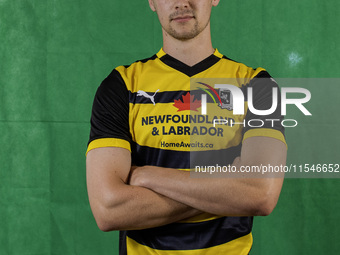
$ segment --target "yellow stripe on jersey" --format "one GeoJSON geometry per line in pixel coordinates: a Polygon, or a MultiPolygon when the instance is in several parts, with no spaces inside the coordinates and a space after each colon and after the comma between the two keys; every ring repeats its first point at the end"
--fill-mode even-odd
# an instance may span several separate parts
{"type": "Polygon", "coordinates": [[[281,141],[287,146],[284,135],[280,131],[272,129],[266,128],[259,128],[257,129],[252,129],[247,131],[244,135],[243,141],[248,138],[251,137],[261,136],[265,137],[269,137],[277,139],[281,141]]]}
{"type": "Polygon", "coordinates": [[[125,140],[121,139],[113,138],[103,138],[101,139],[97,139],[92,141],[88,146],[88,148],[86,154],[86,156],[88,152],[93,149],[105,147],[118,147],[126,149],[130,151],[131,153],[131,150],[130,143],[125,140]]]}
{"type": "Polygon", "coordinates": [[[212,215],[214,214],[207,213],[203,213],[198,215],[197,215],[184,220],[179,221],[179,223],[195,223],[207,221],[216,219],[224,217],[225,216],[212,215]]]}
{"type": "Polygon", "coordinates": [[[265,71],[265,69],[261,68],[257,68],[254,72],[250,78],[252,79],[253,78],[257,76],[260,72],[265,71]]]}
{"type": "Polygon", "coordinates": [[[223,58],[223,54],[221,54],[216,48],[214,54],[214,55],[220,58],[223,58]]]}
{"type": "Polygon", "coordinates": [[[153,249],[149,247],[138,243],[131,238],[127,237],[127,254],[130,255],[183,255],[187,254],[194,255],[215,255],[219,254],[238,255],[245,255],[249,254],[253,241],[252,233],[251,233],[244,236],[223,244],[203,249],[189,250],[159,250],[153,249]]]}
{"type": "Polygon", "coordinates": [[[156,54],[158,58],[160,58],[166,55],[166,54],[163,49],[162,47],[159,52],[156,54]]]}

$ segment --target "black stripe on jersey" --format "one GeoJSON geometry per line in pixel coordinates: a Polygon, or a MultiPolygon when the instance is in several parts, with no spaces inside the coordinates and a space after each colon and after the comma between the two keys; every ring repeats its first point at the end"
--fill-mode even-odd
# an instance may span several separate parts
{"type": "Polygon", "coordinates": [[[202,249],[211,247],[226,243],[235,239],[249,234],[251,231],[253,221],[253,217],[224,217],[208,221],[196,223],[174,223],[164,226],[142,230],[127,231],[127,236],[139,243],[154,249],[163,250],[187,250],[202,249]]]}
{"type": "MultiPolygon", "coordinates": [[[[270,79],[272,78],[268,72],[266,71],[261,71],[247,84],[246,85],[242,85],[242,91],[244,95],[244,99],[247,103],[248,99],[248,92],[247,88],[252,86],[253,90],[253,97],[254,99],[264,97],[262,96],[267,96],[268,98],[268,93],[271,99],[272,87],[277,87],[278,89],[278,85],[272,80],[270,79]],[[257,87],[254,86],[256,85],[257,87]]],[[[272,106],[270,105],[269,104],[267,109],[268,109],[272,106]]],[[[255,109],[259,109],[261,108],[257,108],[255,109]]]]}
{"type": "Polygon", "coordinates": [[[210,56],[198,63],[193,66],[189,66],[167,54],[160,58],[161,61],[167,65],[185,74],[190,77],[195,75],[203,71],[204,71],[215,64],[220,60],[220,58],[212,54],[210,56]]]}
{"type": "Polygon", "coordinates": [[[202,166],[217,165],[226,166],[233,163],[234,159],[240,155],[241,149],[241,144],[237,146],[232,147],[225,149],[218,150],[200,151],[178,151],[155,148],[150,147],[146,146],[141,146],[133,142],[132,146],[132,158],[133,164],[139,166],[150,165],[169,168],[186,169],[197,166],[202,166]]]}
{"type": "Polygon", "coordinates": [[[91,120],[91,127],[89,143],[96,139],[105,138],[116,138],[125,140],[131,143],[132,138],[129,129],[129,124],[128,120],[129,112],[129,94],[123,79],[118,71],[115,68],[106,79],[101,84],[98,88],[94,99],[91,120]]]}
{"type": "MultiPolygon", "coordinates": [[[[156,93],[155,98],[154,96],[155,103],[174,103],[174,101],[180,99],[182,100],[182,96],[184,96],[188,93],[190,92],[190,95],[195,95],[194,100],[201,100],[201,95],[206,93],[201,90],[194,90],[190,91],[172,91],[160,92],[156,93]]],[[[138,96],[138,92],[133,93],[129,91],[129,102],[135,104],[152,104],[152,102],[149,98],[142,96],[138,96]]],[[[210,98],[212,97],[207,97],[207,102],[211,104],[214,100],[210,98]]],[[[147,94],[152,95],[156,92],[146,92],[147,94]]],[[[219,92],[218,88],[216,91],[219,92]]]]}
{"type": "MultiPolygon", "coordinates": [[[[207,93],[201,90],[192,90],[190,91],[170,91],[160,92],[156,93],[155,98],[154,96],[155,103],[174,103],[174,101],[180,99],[182,100],[182,96],[184,96],[188,93],[190,92],[190,95],[194,95],[194,100],[201,100],[201,96],[202,94],[206,94],[207,93]]],[[[135,104],[152,104],[152,102],[149,98],[142,96],[138,96],[138,92],[133,93],[129,91],[129,102],[135,104]]],[[[247,85],[242,85],[242,87],[240,88],[245,96],[245,101],[247,101],[246,93],[246,89],[247,85]]],[[[212,103],[214,102],[212,98],[211,97],[207,97],[207,101],[208,103],[212,103]]],[[[155,93],[154,91],[152,92],[146,92],[147,94],[152,95],[155,93]]],[[[217,93],[219,93],[219,89],[215,89],[217,93]]]]}
{"type": "MultiPolygon", "coordinates": [[[[181,96],[184,95],[185,95],[189,92],[187,91],[169,91],[165,92],[159,92],[155,95],[154,99],[156,103],[174,103],[174,100],[176,100],[183,97],[181,96]]],[[[139,104],[152,104],[152,103],[150,99],[143,96],[137,96],[138,92],[132,93],[133,92],[129,92],[129,99],[130,103],[139,104]]],[[[147,94],[152,95],[156,92],[146,92],[147,94]]]]}
{"type": "Polygon", "coordinates": [[[127,255],[126,237],[126,231],[120,231],[119,234],[119,255],[127,255]]]}
{"type": "MultiPolygon", "coordinates": [[[[260,128],[267,128],[274,129],[280,131],[284,136],[284,127],[280,124],[284,117],[281,113],[281,97],[279,88],[277,84],[266,71],[262,71],[254,77],[246,87],[251,87],[253,90],[253,105],[255,109],[260,110],[267,110],[271,108],[273,102],[272,97],[272,89],[277,87],[278,91],[278,104],[276,110],[272,114],[260,116],[255,114],[248,110],[245,117],[246,122],[253,119],[263,120],[264,125],[260,128]],[[278,120],[280,121],[274,121],[274,126],[271,121],[264,121],[267,119],[278,120]]],[[[243,133],[251,129],[256,129],[248,125],[243,129],[243,133]]],[[[246,101],[248,101],[248,97],[247,92],[249,90],[244,89],[243,91],[246,101]]]]}

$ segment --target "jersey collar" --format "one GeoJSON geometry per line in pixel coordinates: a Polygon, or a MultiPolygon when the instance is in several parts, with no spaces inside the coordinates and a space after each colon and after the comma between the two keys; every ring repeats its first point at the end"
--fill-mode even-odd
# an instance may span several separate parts
{"type": "Polygon", "coordinates": [[[223,56],[221,53],[220,54],[216,48],[215,52],[211,55],[205,59],[198,63],[193,66],[189,66],[182,62],[169,55],[164,52],[163,48],[161,48],[159,52],[156,54],[159,59],[164,63],[169,66],[185,74],[190,77],[191,77],[209,68],[218,62],[223,56]]]}

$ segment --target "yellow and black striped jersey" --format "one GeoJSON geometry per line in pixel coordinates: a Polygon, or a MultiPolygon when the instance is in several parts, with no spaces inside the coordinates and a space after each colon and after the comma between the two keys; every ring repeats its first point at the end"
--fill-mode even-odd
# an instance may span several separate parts
{"type": "MultiPolygon", "coordinates": [[[[255,109],[269,109],[272,104],[272,88],[278,86],[263,68],[254,69],[229,59],[216,50],[213,54],[199,63],[191,67],[168,55],[162,49],[150,58],[138,61],[128,66],[120,66],[114,69],[98,88],[94,101],[91,120],[91,132],[87,151],[101,147],[121,147],[131,151],[132,163],[139,166],[148,165],[186,170],[193,169],[193,163],[203,165],[213,157],[214,163],[223,166],[231,164],[240,153],[243,140],[254,136],[266,136],[275,138],[285,142],[284,130],[279,121],[262,121],[263,125],[229,125],[233,123],[243,123],[251,119],[263,120],[268,119],[282,120],[279,106],[270,116],[257,116],[247,109],[247,88],[253,87],[253,102],[255,109]],[[243,115],[234,116],[230,107],[231,98],[227,91],[216,89],[202,81],[222,78],[233,78],[234,84],[245,93],[245,111],[243,115]],[[209,94],[207,102],[209,109],[214,109],[214,116],[205,115],[200,112],[202,94],[209,94]],[[227,120],[227,125],[212,126],[212,123],[215,118],[227,120]],[[269,78],[264,82],[259,78],[269,78]]],[[[143,254],[174,255],[194,254],[248,254],[252,245],[252,217],[226,217],[205,213],[190,219],[159,227],[142,230],[120,231],[120,254],[138,255],[143,254]]]]}

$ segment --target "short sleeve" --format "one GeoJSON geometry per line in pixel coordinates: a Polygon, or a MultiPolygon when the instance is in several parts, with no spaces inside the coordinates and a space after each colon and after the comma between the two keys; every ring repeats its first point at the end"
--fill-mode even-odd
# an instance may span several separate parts
{"type": "Polygon", "coordinates": [[[87,152],[93,149],[103,147],[119,147],[127,149],[131,151],[131,137],[129,129],[129,94],[125,83],[120,74],[117,70],[113,70],[111,74],[103,81],[97,90],[94,100],[92,109],[90,137],[88,145],[87,152]]]}
{"type": "MultiPolygon", "coordinates": [[[[277,88],[278,93],[276,110],[272,113],[268,115],[257,115],[253,113],[248,109],[245,118],[245,123],[248,123],[245,127],[243,131],[243,140],[244,140],[250,137],[258,136],[262,136],[271,137],[279,140],[286,144],[284,132],[284,127],[282,124],[284,117],[281,113],[281,100],[280,91],[277,83],[271,77],[266,71],[261,71],[250,81],[249,86],[253,91],[253,105],[256,110],[267,110],[272,107],[273,99],[273,88],[277,88]],[[253,122],[253,125],[248,125],[253,122]]],[[[249,104],[249,95],[247,94],[248,106],[249,104]]]]}

